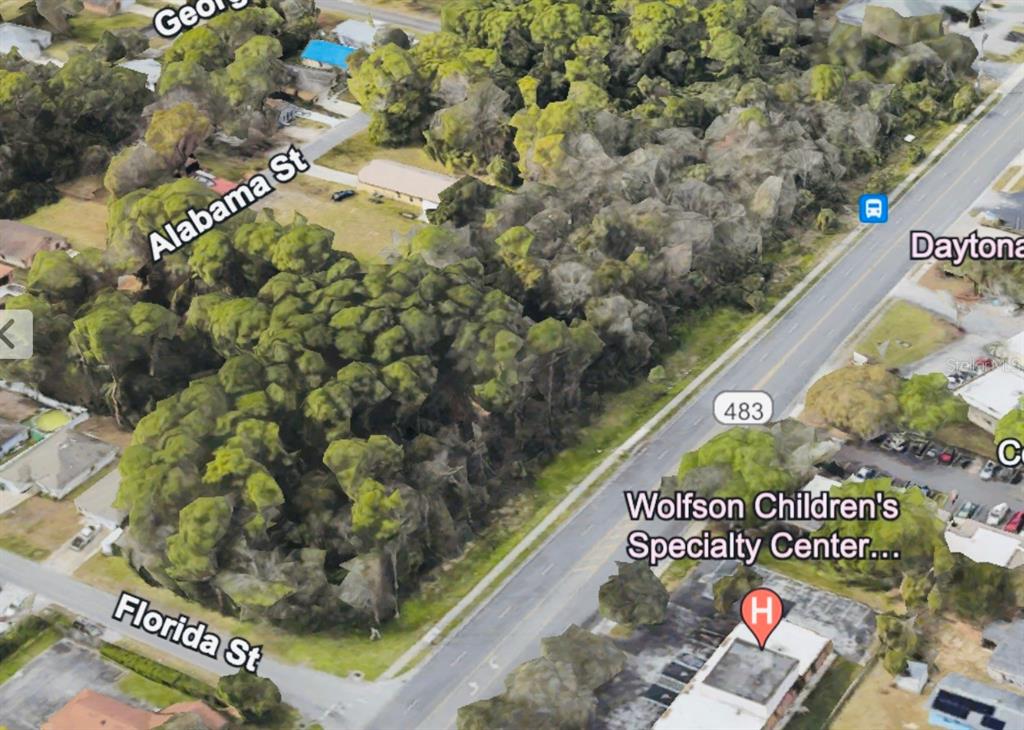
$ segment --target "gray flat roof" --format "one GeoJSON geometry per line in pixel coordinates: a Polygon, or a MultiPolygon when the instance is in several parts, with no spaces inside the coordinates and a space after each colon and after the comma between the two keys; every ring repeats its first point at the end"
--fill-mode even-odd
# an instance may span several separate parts
{"type": "Polygon", "coordinates": [[[705,684],[763,705],[767,703],[781,686],[786,678],[799,664],[798,660],[768,649],[761,650],[754,644],[737,639],[722,657],[704,680],[705,684]]]}
{"type": "MultiPolygon", "coordinates": [[[[1003,721],[1007,730],[1024,726],[1024,696],[992,685],[974,680],[960,674],[953,673],[942,678],[936,686],[929,699],[929,708],[934,706],[940,692],[950,693],[984,705],[989,705],[994,711],[991,716],[1003,721]]],[[[962,707],[957,709],[967,714],[960,718],[968,727],[981,728],[980,719],[985,716],[975,708],[962,707]]]]}

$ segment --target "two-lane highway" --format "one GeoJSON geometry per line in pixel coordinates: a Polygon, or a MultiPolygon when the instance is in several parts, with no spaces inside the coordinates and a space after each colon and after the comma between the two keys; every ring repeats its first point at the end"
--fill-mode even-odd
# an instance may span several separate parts
{"type": "MultiPolygon", "coordinates": [[[[908,254],[909,230],[946,231],[1024,146],[1024,84],[1019,85],[989,112],[891,209],[889,222],[868,232],[768,331],[623,462],[613,475],[471,618],[461,625],[432,657],[408,676],[398,695],[370,725],[371,730],[395,730],[417,727],[427,730],[447,730],[453,726],[458,706],[499,693],[508,670],[539,654],[539,638],[564,632],[568,625],[585,621],[595,610],[598,586],[615,570],[614,561],[624,559],[624,537],[634,526],[626,520],[622,491],[656,485],[661,476],[673,472],[682,454],[698,446],[717,430],[711,414],[714,395],[727,389],[761,389],[773,394],[777,417],[785,413],[841,344],[912,267],[908,254]]],[[[679,525],[651,524],[645,529],[658,534],[678,533],[679,525]]]]}

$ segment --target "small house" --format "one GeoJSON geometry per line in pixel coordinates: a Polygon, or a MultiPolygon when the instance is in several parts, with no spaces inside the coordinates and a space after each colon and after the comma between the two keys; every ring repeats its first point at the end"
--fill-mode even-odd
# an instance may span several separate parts
{"type": "Polygon", "coordinates": [[[376,26],[368,22],[352,19],[348,19],[335,26],[333,31],[339,42],[343,45],[355,48],[368,49],[372,48],[374,44],[374,39],[378,30],[376,26]]]}
{"type": "Polygon", "coordinates": [[[55,499],[61,499],[114,460],[118,452],[114,446],[66,428],[53,434],[9,461],[0,470],[0,485],[16,492],[22,493],[34,488],[55,499]]]}
{"type": "Polygon", "coordinates": [[[301,55],[302,63],[313,68],[337,68],[347,72],[348,68],[347,58],[357,49],[352,47],[317,39],[309,41],[301,55]]]}
{"type": "Polygon", "coordinates": [[[25,425],[0,418],[0,458],[5,457],[14,451],[20,446],[28,441],[30,436],[30,429],[25,425]]]}
{"type": "Polygon", "coordinates": [[[17,50],[22,57],[28,60],[37,60],[41,58],[44,52],[52,43],[52,34],[48,31],[38,29],[12,23],[0,23],[0,55],[5,55],[12,50],[17,50]]]}
{"type": "Polygon", "coordinates": [[[24,269],[30,268],[36,254],[45,250],[70,250],[70,243],[58,234],[13,220],[0,219],[0,261],[11,266],[24,269]]]}
{"type": "Polygon", "coordinates": [[[121,478],[119,470],[115,468],[101,478],[73,501],[77,510],[90,524],[96,524],[111,530],[115,530],[123,525],[128,516],[126,512],[114,506],[120,485],[121,478]]]}
{"type": "Polygon", "coordinates": [[[358,171],[357,176],[359,187],[371,192],[377,193],[396,200],[419,206],[426,212],[439,206],[441,193],[458,181],[454,177],[389,160],[376,159],[371,161],[358,171]]]}
{"type": "Polygon", "coordinates": [[[147,88],[151,90],[155,90],[162,71],[162,66],[158,60],[149,58],[141,58],[123,61],[117,64],[119,67],[129,69],[145,76],[147,88]]]}

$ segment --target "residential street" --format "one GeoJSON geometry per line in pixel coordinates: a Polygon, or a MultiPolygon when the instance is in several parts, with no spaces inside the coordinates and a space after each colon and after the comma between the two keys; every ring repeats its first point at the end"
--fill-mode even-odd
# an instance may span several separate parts
{"type": "MultiPolygon", "coordinates": [[[[161,652],[218,675],[237,672],[222,661],[215,661],[202,655],[129,626],[111,617],[118,597],[87,585],[45,566],[0,549],[0,584],[10,582],[32,590],[39,596],[66,608],[114,633],[152,647],[161,652]]],[[[309,719],[319,721],[328,729],[350,727],[340,721],[334,706],[341,697],[353,698],[346,706],[346,716],[366,720],[362,716],[385,701],[385,685],[348,680],[313,670],[264,658],[259,665],[259,675],[271,678],[279,687],[286,700],[295,706],[309,719]]],[[[230,638],[221,635],[221,647],[230,638]]]]}
{"type": "MultiPolygon", "coordinates": [[[[952,224],[1019,151],[1024,139],[1024,84],[1020,84],[980,121],[891,210],[889,222],[869,232],[782,317],[746,354],[723,371],[654,435],[640,445],[590,501],[574,515],[429,659],[414,671],[399,694],[370,725],[374,730],[395,730],[413,727],[435,730],[453,728],[457,707],[501,692],[506,672],[539,653],[539,638],[560,633],[570,624],[583,622],[594,611],[598,587],[615,569],[614,560],[623,559],[625,534],[636,527],[626,520],[622,490],[654,486],[661,476],[674,470],[680,456],[719,430],[711,418],[713,395],[725,389],[764,389],[774,396],[777,417],[787,412],[842,342],[913,266],[908,256],[908,231],[922,228],[939,233],[952,224]]],[[[679,525],[647,524],[648,532],[663,534],[679,532],[679,525]]]]}
{"type": "Polygon", "coordinates": [[[366,18],[371,17],[377,21],[382,21],[413,30],[426,33],[440,30],[440,20],[390,10],[380,7],[342,0],[317,0],[317,6],[324,10],[332,11],[359,18],[366,18]]]}

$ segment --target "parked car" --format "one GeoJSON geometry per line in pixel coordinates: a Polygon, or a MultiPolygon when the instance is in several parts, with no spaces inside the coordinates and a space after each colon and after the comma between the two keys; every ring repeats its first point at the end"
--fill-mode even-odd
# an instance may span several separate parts
{"type": "Polygon", "coordinates": [[[918,484],[910,484],[907,489],[912,489],[916,488],[926,497],[932,497],[933,491],[928,485],[918,484]]]}
{"type": "Polygon", "coordinates": [[[331,196],[332,201],[339,202],[344,200],[355,195],[355,191],[351,189],[344,189],[333,192],[331,196]]]}
{"type": "Polygon", "coordinates": [[[878,474],[878,470],[874,467],[868,466],[863,466],[851,477],[850,481],[857,482],[863,482],[874,477],[878,474]]]}
{"type": "Polygon", "coordinates": [[[1003,528],[1006,531],[1012,533],[1017,533],[1021,531],[1022,527],[1024,527],[1024,511],[1017,511],[1012,515],[1003,528]]]}
{"type": "Polygon", "coordinates": [[[956,455],[952,449],[947,449],[938,454],[938,463],[946,465],[950,465],[954,463],[956,455]]]}
{"type": "Polygon", "coordinates": [[[880,445],[882,449],[889,450],[901,453],[907,450],[908,444],[906,437],[901,434],[891,434],[884,438],[880,445]]]}
{"type": "Polygon", "coordinates": [[[979,509],[979,505],[973,502],[967,501],[960,507],[955,516],[962,519],[968,519],[974,516],[979,509]]]}
{"type": "Polygon", "coordinates": [[[1009,511],[1009,505],[1005,502],[997,505],[991,508],[986,519],[986,524],[993,526],[998,526],[1009,511]]]}
{"type": "Polygon", "coordinates": [[[993,477],[997,464],[993,461],[988,459],[981,470],[978,476],[983,480],[989,480],[993,477]]]}
{"type": "Polygon", "coordinates": [[[73,550],[80,551],[92,541],[99,529],[94,525],[88,525],[78,532],[72,540],[70,546],[73,550]]]}

